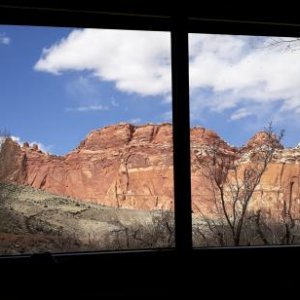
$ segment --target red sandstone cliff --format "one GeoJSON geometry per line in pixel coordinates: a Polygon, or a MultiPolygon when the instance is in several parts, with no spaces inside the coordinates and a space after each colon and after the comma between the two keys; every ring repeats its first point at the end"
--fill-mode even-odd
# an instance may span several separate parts
{"type": "MultiPolygon", "coordinates": [[[[0,182],[5,182],[28,185],[54,193],[111,206],[144,209],[157,209],[162,208],[169,209],[173,208],[173,185],[172,128],[170,124],[134,126],[130,124],[119,124],[92,131],[77,148],[66,155],[61,157],[43,153],[36,147],[31,147],[26,142],[22,147],[8,138],[2,146],[0,158],[0,182]]],[[[248,142],[246,146],[239,149],[229,145],[214,132],[203,128],[191,128],[192,179],[193,211],[196,212],[211,205],[212,192],[199,164],[199,159],[209,159],[211,150],[214,145],[218,145],[218,150],[226,155],[234,156],[242,162],[247,161],[247,156],[259,145],[264,143],[264,133],[258,133],[248,142]]],[[[281,206],[286,197],[292,199],[299,207],[299,175],[300,149],[285,149],[278,143],[274,158],[265,173],[255,193],[256,202],[265,202],[265,206],[281,206]]]]}
{"type": "Polygon", "coordinates": [[[120,124],[114,126],[110,126],[91,132],[79,147],[62,157],[45,154],[35,148],[31,148],[26,145],[22,147],[9,139],[3,144],[0,165],[0,181],[28,185],[58,194],[118,207],[132,207],[144,209],[161,208],[172,208],[173,191],[172,168],[172,129],[169,124],[155,125],[148,125],[136,127],[129,124],[120,124]]]}

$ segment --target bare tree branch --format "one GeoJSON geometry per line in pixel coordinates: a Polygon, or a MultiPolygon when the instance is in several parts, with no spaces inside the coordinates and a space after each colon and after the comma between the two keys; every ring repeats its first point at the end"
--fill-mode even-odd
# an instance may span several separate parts
{"type": "MultiPolygon", "coordinates": [[[[214,210],[216,221],[202,214],[202,218],[206,224],[209,231],[215,235],[220,245],[224,245],[226,239],[230,238],[233,244],[237,246],[241,244],[245,223],[248,222],[249,208],[255,192],[261,180],[261,179],[273,157],[274,152],[280,145],[280,141],[283,136],[283,132],[276,136],[272,128],[272,123],[262,132],[263,139],[262,144],[251,150],[249,158],[246,163],[241,161],[239,155],[224,150],[220,142],[215,143],[211,148],[209,158],[204,158],[196,155],[196,159],[201,170],[203,170],[203,175],[211,186],[210,189],[213,199],[214,210]],[[229,231],[224,228],[228,227],[229,231]]],[[[256,229],[257,235],[267,243],[267,239],[262,234],[261,224],[256,229]]],[[[291,239],[290,231],[291,227],[288,227],[287,231],[289,240],[291,239]]],[[[256,219],[257,223],[261,219],[259,214],[256,219]]]]}

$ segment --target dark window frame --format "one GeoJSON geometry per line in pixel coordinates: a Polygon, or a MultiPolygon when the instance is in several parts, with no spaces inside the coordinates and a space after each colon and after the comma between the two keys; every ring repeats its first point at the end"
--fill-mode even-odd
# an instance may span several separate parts
{"type": "MultiPolygon", "coordinates": [[[[208,33],[275,36],[300,36],[300,23],[296,21],[277,17],[263,18],[251,16],[243,17],[220,15],[205,12],[199,15],[191,11],[181,11],[181,14],[176,14],[170,9],[143,8],[139,7],[134,8],[125,6],[117,8],[112,5],[100,8],[90,5],[73,7],[67,6],[62,7],[57,4],[37,4],[32,1],[27,5],[20,1],[6,1],[7,3],[0,4],[0,25],[22,25],[95,28],[164,31],[171,32],[172,74],[172,94],[174,158],[174,192],[175,214],[175,228],[176,244],[175,249],[136,250],[65,253],[52,254],[58,261],[67,262],[80,258],[88,260],[104,255],[111,258],[134,256],[148,257],[172,255],[186,257],[197,251],[218,250],[218,248],[210,249],[197,249],[192,247],[191,193],[190,152],[189,94],[188,53],[188,33],[208,33]]],[[[0,257],[0,261],[13,262],[20,262],[28,259],[31,255],[16,255],[18,256],[0,257]]],[[[258,247],[247,247],[247,251],[253,249],[258,247]]]]}

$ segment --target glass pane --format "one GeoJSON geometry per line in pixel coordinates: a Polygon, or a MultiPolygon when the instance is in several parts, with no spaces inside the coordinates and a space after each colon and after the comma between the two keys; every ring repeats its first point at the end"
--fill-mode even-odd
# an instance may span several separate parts
{"type": "Polygon", "coordinates": [[[300,192],[299,185],[300,173],[299,164],[300,160],[299,135],[300,124],[299,120],[300,106],[300,39],[293,38],[200,34],[189,34],[190,65],[190,100],[192,168],[193,236],[194,246],[223,246],[300,244],[300,192]]]}
{"type": "Polygon", "coordinates": [[[1,132],[0,169],[0,254],[16,254],[48,251],[55,252],[114,249],[174,247],[173,188],[172,130],[171,115],[170,35],[166,32],[150,32],[118,30],[83,29],[18,26],[0,26],[0,55],[1,109],[0,128],[1,132]]]}

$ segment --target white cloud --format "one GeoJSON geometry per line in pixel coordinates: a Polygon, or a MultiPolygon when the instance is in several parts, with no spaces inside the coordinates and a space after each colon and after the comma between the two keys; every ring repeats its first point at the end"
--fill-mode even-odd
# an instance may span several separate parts
{"type": "MultiPolygon", "coordinates": [[[[34,141],[32,142],[28,142],[31,148],[35,143],[37,145],[39,149],[45,153],[50,153],[50,151],[53,147],[54,146],[50,145],[47,146],[42,143],[34,141]]],[[[24,141],[19,137],[14,136],[10,136],[12,140],[19,144],[20,146],[24,146],[23,145],[25,141],[24,141]]]]}
{"type": "MultiPolygon", "coordinates": [[[[222,35],[197,34],[190,34],[189,42],[190,46],[190,79],[191,101],[191,120],[200,119],[204,111],[210,110],[215,112],[234,111],[229,119],[234,121],[252,114],[256,115],[269,113],[276,106],[277,111],[273,117],[278,119],[281,112],[295,114],[300,113],[300,51],[285,51],[279,47],[264,47],[271,44],[272,38],[222,35]]],[[[137,93],[143,96],[162,96],[165,100],[170,98],[171,82],[170,51],[170,44],[169,33],[133,31],[83,29],[85,30],[75,30],[65,38],[53,45],[48,49],[44,49],[41,57],[35,65],[35,70],[60,74],[66,71],[90,71],[93,76],[102,81],[110,81],[114,83],[116,88],[123,92],[137,93]]]]}
{"type": "Polygon", "coordinates": [[[38,148],[45,153],[49,153],[50,154],[53,147],[53,145],[44,145],[44,144],[39,142],[33,141],[34,142],[30,142],[29,144],[31,147],[35,144],[38,145],[38,148]]]}
{"type": "Polygon", "coordinates": [[[130,93],[137,93],[145,96],[154,95],[166,95],[170,93],[171,84],[170,63],[170,44],[169,33],[119,30],[109,30],[86,29],[82,30],[75,30],[68,36],[49,48],[43,50],[42,56],[34,66],[34,70],[49,72],[55,74],[60,74],[65,71],[72,70],[82,71],[84,70],[91,71],[94,76],[101,80],[114,82],[117,89],[130,93]]]}
{"type": "MultiPolygon", "coordinates": [[[[206,109],[222,112],[229,108],[238,108],[229,119],[236,120],[254,114],[261,114],[259,108],[263,105],[267,105],[271,108],[275,102],[282,102],[277,109],[278,115],[283,111],[300,112],[300,51],[283,51],[278,47],[264,47],[270,42],[270,38],[245,37],[239,36],[205,35],[200,35],[192,34],[190,37],[191,54],[190,61],[190,84],[192,96],[192,106],[195,118],[206,109]]],[[[266,113],[265,109],[262,113],[266,113]]]]}
{"type": "Polygon", "coordinates": [[[73,107],[75,108],[71,107],[66,108],[66,111],[83,112],[98,111],[105,111],[109,109],[108,106],[100,105],[88,105],[90,106],[85,106],[73,107]]]}
{"type": "Polygon", "coordinates": [[[127,121],[132,124],[136,124],[141,123],[142,119],[141,121],[141,118],[133,118],[127,121]]]}
{"type": "Polygon", "coordinates": [[[237,110],[231,115],[230,119],[233,120],[238,120],[249,116],[253,114],[249,111],[248,112],[245,108],[241,108],[237,110]]]}
{"type": "Polygon", "coordinates": [[[89,97],[96,96],[97,94],[97,86],[91,78],[82,76],[79,76],[79,77],[71,81],[66,85],[66,89],[67,93],[73,96],[76,95],[76,96],[85,97],[89,97]]]}
{"type": "Polygon", "coordinates": [[[6,34],[4,33],[0,33],[0,46],[1,44],[5,45],[9,45],[11,41],[11,38],[6,36],[6,34]]]}

